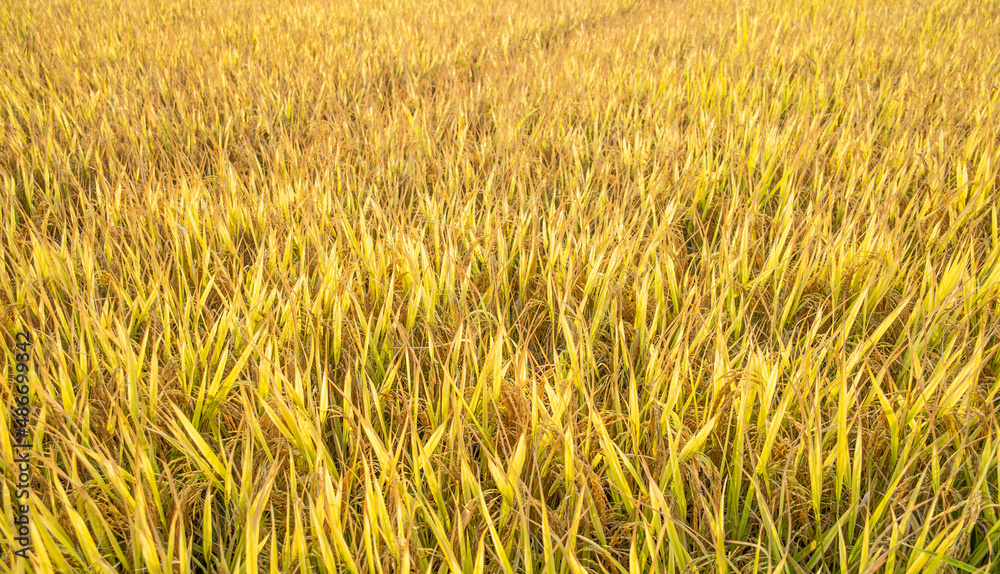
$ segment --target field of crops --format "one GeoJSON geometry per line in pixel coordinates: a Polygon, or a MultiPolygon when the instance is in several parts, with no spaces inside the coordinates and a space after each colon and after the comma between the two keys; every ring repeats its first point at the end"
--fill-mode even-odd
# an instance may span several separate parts
{"type": "Polygon", "coordinates": [[[757,573],[992,572],[1000,562],[1000,33],[1000,2],[983,0],[444,0],[311,1],[307,0],[0,0],[0,411],[2,572],[361,573],[757,573]],[[30,407],[19,408],[19,381],[30,381],[30,407]]]}

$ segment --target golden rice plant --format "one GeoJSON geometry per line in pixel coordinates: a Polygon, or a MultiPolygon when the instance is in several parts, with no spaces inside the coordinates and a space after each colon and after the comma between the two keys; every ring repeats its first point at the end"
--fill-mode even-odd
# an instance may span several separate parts
{"type": "Polygon", "coordinates": [[[32,335],[30,554],[17,556],[15,448],[2,431],[2,572],[293,573],[843,573],[994,572],[1000,562],[1000,188],[1000,3],[968,0],[367,0],[3,0],[0,4],[0,300],[4,346],[0,426],[11,429],[17,331],[32,335]]]}

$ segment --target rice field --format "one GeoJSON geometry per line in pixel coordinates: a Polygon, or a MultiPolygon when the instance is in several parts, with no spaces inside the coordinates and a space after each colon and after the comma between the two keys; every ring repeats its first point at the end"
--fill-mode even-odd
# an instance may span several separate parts
{"type": "Polygon", "coordinates": [[[444,0],[432,4],[413,0],[0,0],[0,331],[2,335],[0,572],[289,573],[845,573],[996,572],[1000,565],[1000,380],[1000,3],[992,0],[444,0]],[[19,461],[30,453],[30,484],[19,486],[19,461]],[[30,389],[30,409],[18,410],[19,380],[30,389]]]}

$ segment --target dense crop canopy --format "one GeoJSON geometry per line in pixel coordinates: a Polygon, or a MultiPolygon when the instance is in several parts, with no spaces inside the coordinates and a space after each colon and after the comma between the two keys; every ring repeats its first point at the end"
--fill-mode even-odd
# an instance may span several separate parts
{"type": "MultiPolygon", "coordinates": [[[[32,332],[33,556],[22,561],[4,544],[4,569],[17,572],[505,572],[986,572],[1000,563],[1000,380],[1000,189],[1000,6],[994,1],[924,0],[559,1],[6,0],[0,4],[0,319],[4,341],[3,400],[14,401],[15,332],[32,332]]],[[[1,532],[5,543],[15,536],[13,449],[4,432],[1,532]]]]}

